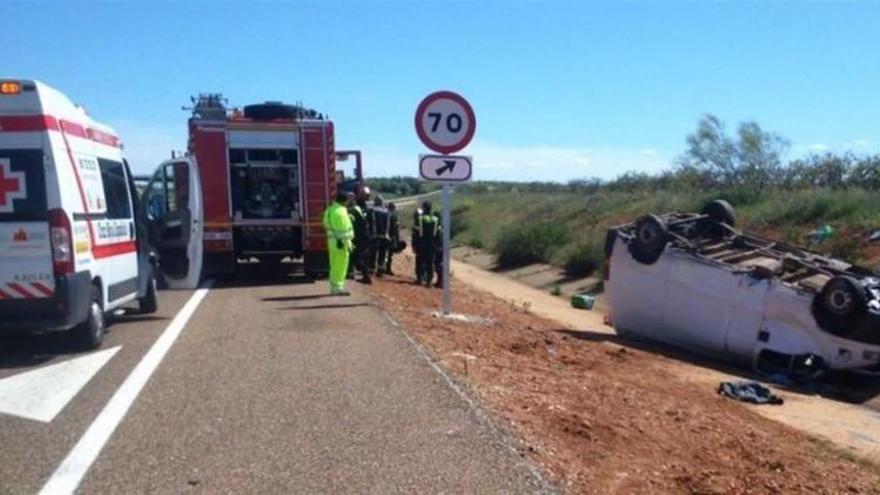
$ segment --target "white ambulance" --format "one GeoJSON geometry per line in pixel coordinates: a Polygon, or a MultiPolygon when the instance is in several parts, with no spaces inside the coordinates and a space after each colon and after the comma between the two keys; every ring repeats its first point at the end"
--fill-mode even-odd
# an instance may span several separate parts
{"type": "Polygon", "coordinates": [[[0,331],[39,330],[70,330],[81,347],[95,348],[101,345],[106,326],[105,314],[123,305],[137,301],[142,312],[156,311],[155,258],[146,242],[145,223],[141,221],[133,181],[118,138],[111,129],[96,122],[60,92],[38,81],[0,78],[0,331]]]}

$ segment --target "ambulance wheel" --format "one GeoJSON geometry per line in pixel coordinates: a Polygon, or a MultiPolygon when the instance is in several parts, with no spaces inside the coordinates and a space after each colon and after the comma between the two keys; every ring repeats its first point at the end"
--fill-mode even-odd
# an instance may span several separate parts
{"type": "Polygon", "coordinates": [[[103,309],[101,302],[101,293],[99,287],[93,285],[91,289],[92,294],[87,319],[73,329],[73,337],[79,347],[88,350],[99,348],[101,346],[106,330],[106,322],[103,309]]]}
{"type": "Polygon", "coordinates": [[[867,310],[868,299],[864,289],[856,278],[848,276],[835,276],[830,279],[816,296],[814,303],[814,314],[820,327],[832,334],[843,335],[855,330],[867,310]]]}
{"type": "Polygon", "coordinates": [[[138,299],[139,310],[141,314],[149,314],[157,311],[157,282],[154,270],[152,268],[149,273],[149,278],[147,282],[147,288],[144,297],[138,299]]]}
{"type": "Polygon", "coordinates": [[[655,215],[646,215],[636,220],[634,235],[629,244],[630,253],[637,262],[644,264],[654,264],[662,254],[668,241],[668,228],[666,224],[662,219],[655,215]]]}

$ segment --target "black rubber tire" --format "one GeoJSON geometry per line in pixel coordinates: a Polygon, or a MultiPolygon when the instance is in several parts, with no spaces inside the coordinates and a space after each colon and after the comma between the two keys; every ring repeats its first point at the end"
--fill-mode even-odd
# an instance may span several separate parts
{"type": "Polygon", "coordinates": [[[701,213],[708,216],[714,221],[725,224],[730,227],[734,227],[736,224],[736,216],[734,208],[726,201],[718,199],[710,202],[702,209],[701,213]]]}
{"type": "Polygon", "coordinates": [[[251,119],[258,120],[292,119],[297,117],[298,113],[298,108],[292,105],[277,103],[266,103],[262,104],[248,105],[244,107],[244,116],[251,119]]]}
{"type": "Polygon", "coordinates": [[[668,227],[664,221],[659,217],[655,215],[646,215],[636,220],[635,225],[634,235],[629,244],[629,249],[634,259],[643,264],[653,264],[657,261],[664,251],[669,238],[668,227]]]}
{"type": "Polygon", "coordinates": [[[151,269],[149,274],[149,278],[147,284],[147,289],[144,297],[138,299],[138,305],[140,314],[149,314],[154,313],[158,310],[157,293],[157,280],[155,275],[155,271],[151,269]]]}
{"type": "Polygon", "coordinates": [[[850,276],[835,276],[828,281],[814,298],[814,315],[819,326],[824,330],[835,335],[845,335],[857,329],[867,311],[868,299],[866,292],[858,280],[850,276]]]}
{"type": "Polygon", "coordinates": [[[72,336],[76,343],[77,347],[86,350],[92,350],[100,347],[106,332],[106,321],[102,305],[101,293],[98,286],[93,285],[91,289],[92,295],[87,319],[72,329],[72,336]]]}

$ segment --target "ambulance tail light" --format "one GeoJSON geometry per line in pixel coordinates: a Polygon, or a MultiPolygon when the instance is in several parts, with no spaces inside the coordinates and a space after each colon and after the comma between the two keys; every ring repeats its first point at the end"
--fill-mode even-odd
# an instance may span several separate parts
{"type": "Polygon", "coordinates": [[[50,232],[52,249],[53,263],[53,271],[56,276],[74,273],[74,262],[72,244],[71,224],[65,212],[60,209],[51,209],[49,213],[50,232]]]}

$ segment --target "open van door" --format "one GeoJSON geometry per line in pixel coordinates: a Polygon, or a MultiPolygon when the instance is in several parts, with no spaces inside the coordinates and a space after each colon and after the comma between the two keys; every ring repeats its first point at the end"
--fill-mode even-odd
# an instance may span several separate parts
{"type": "Polygon", "coordinates": [[[148,222],[148,233],[150,242],[159,254],[159,269],[162,279],[170,289],[189,289],[197,287],[200,279],[203,255],[203,231],[202,198],[198,171],[193,162],[188,159],[175,159],[162,163],[155,172],[143,193],[141,204],[148,222]]]}

